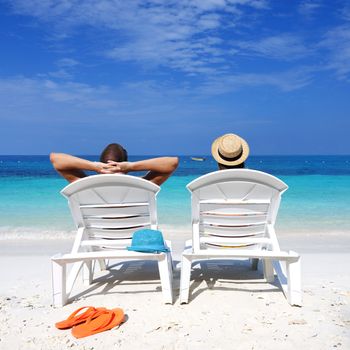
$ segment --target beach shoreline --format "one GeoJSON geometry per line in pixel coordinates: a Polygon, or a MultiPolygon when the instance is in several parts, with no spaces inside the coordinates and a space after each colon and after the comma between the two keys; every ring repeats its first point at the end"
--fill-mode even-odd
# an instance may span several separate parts
{"type": "MultiPolygon", "coordinates": [[[[222,262],[210,266],[212,273],[211,280],[206,280],[194,271],[195,281],[191,281],[192,295],[189,305],[180,305],[178,300],[179,270],[175,271],[174,288],[176,299],[174,305],[162,305],[160,284],[158,279],[156,266],[150,265],[143,268],[136,264],[126,279],[106,283],[90,288],[88,293],[79,294],[86,286],[76,292],[80,296],[72,303],[62,308],[53,308],[51,301],[51,285],[50,256],[59,252],[68,252],[73,240],[2,240],[0,246],[0,263],[3,268],[0,290],[1,301],[0,340],[0,349],[65,349],[71,347],[81,349],[121,348],[168,349],[233,349],[290,349],[325,349],[336,348],[345,349],[350,346],[350,278],[348,273],[350,240],[350,235],[320,235],[315,232],[304,236],[286,235],[279,236],[281,247],[298,251],[302,255],[303,307],[290,307],[277,284],[266,284],[262,278],[261,265],[258,272],[252,272],[246,262],[238,262],[230,266],[231,262],[222,262]],[[54,328],[54,323],[68,316],[73,310],[85,305],[122,307],[128,316],[128,321],[118,329],[80,340],[73,338],[69,331],[60,331],[54,328]],[[248,279],[241,278],[248,274],[248,279]]],[[[179,262],[184,241],[189,235],[184,231],[181,236],[170,234],[167,238],[172,238],[175,262],[179,262]]]]}

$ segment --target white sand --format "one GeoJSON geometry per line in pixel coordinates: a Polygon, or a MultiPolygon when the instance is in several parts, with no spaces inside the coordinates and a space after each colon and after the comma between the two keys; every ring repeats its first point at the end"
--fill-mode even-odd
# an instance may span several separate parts
{"type": "MultiPolygon", "coordinates": [[[[101,279],[89,288],[79,288],[76,292],[89,290],[73,303],[61,308],[54,308],[51,304],[50,256],[58,252],[68,252],[71,245],[69,240],[28,241],[20,242],[4,240],[0,242],[0,261],[1,271],[0,294],[0,349],[115,349],[287,349],[350,349],[350,275],[348,271],[350,264],[350,235],[338,234],[327,236],[314,233],[306,235],[287,235],[280,237],[282,248],[297,250],[302,256],[304,306],[300,308],[289,306],[277,284],[268,284],[263,281],[261,271],[251,271],[246,262],[236,262],[233,268],[229,263],[211,262],[204,274],[197,270],[193,274],[191,299],[189,305],[180,305],[178,299],[179,275],[177,271],[174,285],[176,298],[174,305],[162,305],[156,265],[149,264],[145,267],[137,263],[128,264],[123,274],[117,271],[110,273],[108,281],[101,279]],[[65,318],[75,309],[85,305],[123,308],[128,317],[127,322],[117,329],[79,340],[74,339],[69,330],[62,331],[55,329],[54,323],[65,318]]],[[[175,260],[179,260],[183,242],[182,235],[173,233],[170,238],[174,240],[175,260]]]]}

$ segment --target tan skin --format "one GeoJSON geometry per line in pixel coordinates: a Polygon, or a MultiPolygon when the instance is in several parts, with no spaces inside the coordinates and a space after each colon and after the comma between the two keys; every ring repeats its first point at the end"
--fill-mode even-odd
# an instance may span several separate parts
{"type": "Polygon", "coordinates": [[[130,172],[141,171],[147,171],[147,174],[143,178],[159,185],[163,184],[177,168],[178,164],[178,157],[163,157],[155,158],[133,162],[117,162],[110,160],[106,163],[89,161],[85,159],[62,153],[50,153],[50,159],[56,171],[68,181],[73,182],[86,176],[83,170],[93,171],[99,174],[126,174],[130,172]]]}

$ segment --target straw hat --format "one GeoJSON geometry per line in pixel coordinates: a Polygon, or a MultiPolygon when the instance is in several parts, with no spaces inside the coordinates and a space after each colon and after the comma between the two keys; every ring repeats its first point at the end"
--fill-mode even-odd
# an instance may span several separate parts
{"type": "Polygon", "coordinates": [[[249,154],[249,147],[246,141],[242,138],[237,135],[233,134],[226,134],[219,137],[212,143],[211,151],[214,158],[218,163],[229,166],[233,166],[238,165],[244,162],[247,158],[249,154]]]}

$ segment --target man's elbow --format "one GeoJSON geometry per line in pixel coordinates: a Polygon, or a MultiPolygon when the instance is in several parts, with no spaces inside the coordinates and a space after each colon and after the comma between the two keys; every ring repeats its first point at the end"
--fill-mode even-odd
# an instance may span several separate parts
{"type": "Polygon", "coordinates": [[[179,162],[179,158],[177,157],[171,157],[170,160],[170,164],[171,172],[173,172],[177,169],[179,162]]]}
{"type": "Polygon", "coordinates": [[[56,161],[57,155],[57,154],[52,152],[51,151],[49,158],[50,156],[50,160],[53,165],[56,161]]]}
{"type": "Polygon", "coordinates": [[[60,160],[59,153],[55,153],[51,152],[50,155],[50,160],[53,166],[56,170],[59,170],[60,166],[60,160]]]}

